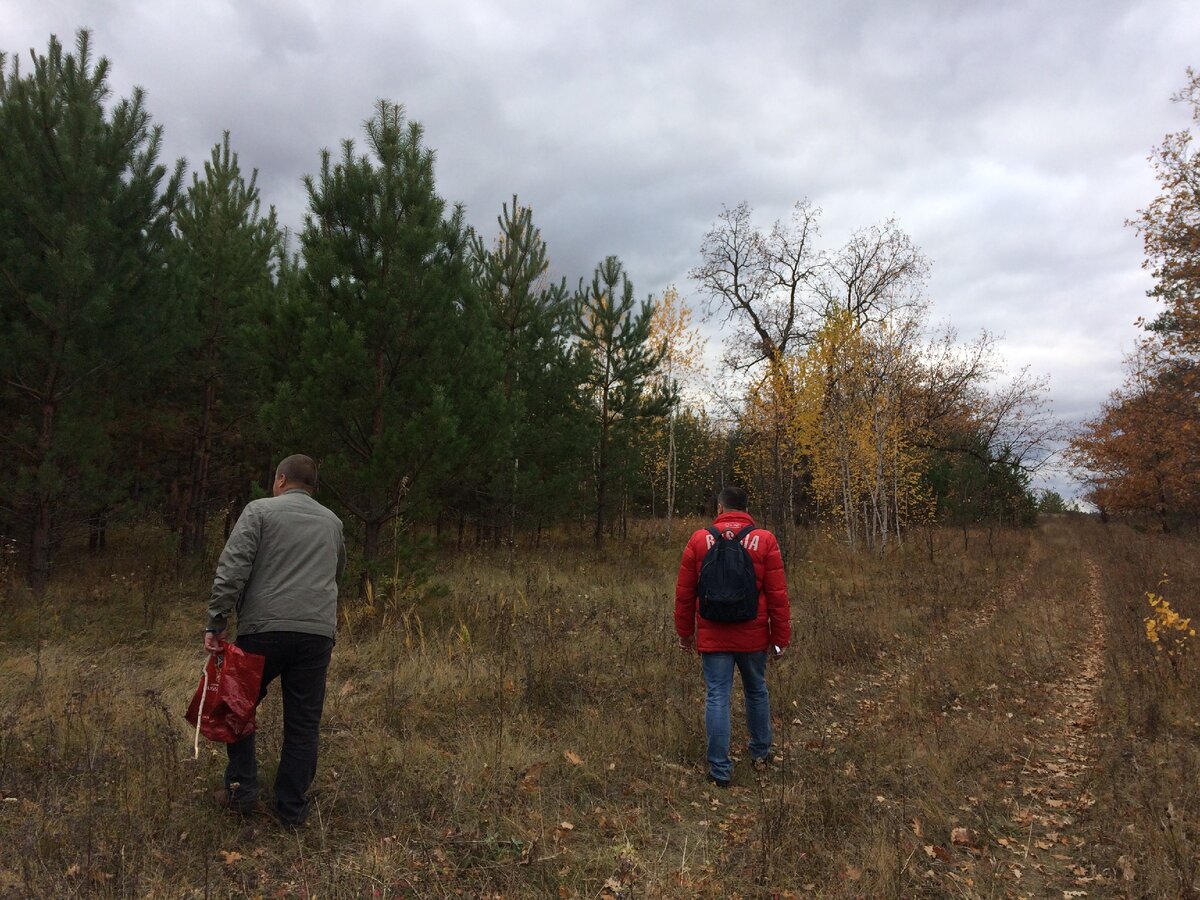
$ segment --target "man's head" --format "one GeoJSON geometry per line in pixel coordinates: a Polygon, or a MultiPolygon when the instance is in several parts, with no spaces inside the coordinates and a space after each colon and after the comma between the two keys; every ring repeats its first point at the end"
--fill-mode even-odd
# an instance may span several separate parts
{"type": "Polygon", "coordinates": [[[718,505],[718,512],[737,511],[747,512],[748,504],[748,494],[743,488],[731,485],[723,488],[720,492],[717,499],[718,505]]]}
{"type": "Polygon", "coordinates": [[[295,454],[283,459],[277,466],[273,488],[273,495],[277,496],[289,490],[302,489],[311,494],[315,492],[317,484],[317,468],[315,462],[307,455],[295,454]]]}

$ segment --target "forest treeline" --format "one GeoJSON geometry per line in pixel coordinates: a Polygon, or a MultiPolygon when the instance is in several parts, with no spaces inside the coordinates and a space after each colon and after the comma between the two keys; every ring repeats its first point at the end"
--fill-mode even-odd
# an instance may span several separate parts
{"type": "MultiPolygon", "coordinates": [[[[1145,267],[1155,279],[1150,295],[1160,305],[1157,315],[1140,323],[1145,329],[1137,347],[1126,359],[1126,380],[1071,442],[1071,457],[1086,477],[1086,495],[1104,515],[1153,516],[1164,530],[1200,518],[1200,246],[1200,159],[1193,148],[1194,132],[1186,129],[1166,136],[1149,157],[1161,192],[1130,223],[1144,239],[1145,267]]],[[[1172,99],[1189,108],[1193,125],[1200,125],[1200,73],[1188,69],[1186,86],[1172,99]]]]}
{"type": "Polygon", "coordinates": [[[286,452],[307,452],[321,463],[321,496],[346,519],[365,590],[416,523],[456,542],[538,540],[545,527],[569,525],[599,543],[623,535],[630,516],[703,512],[716,489],[732,478],[747,484],[760,515],[786,538],[796,526],[824,519],[856,546],[881,551],[916,523],[1030,522],[1038,505],[1028,479],[1056,434],[1040,381],[1026,373],[1002,379],[992,337],[967,341],[931,328],[924,288],[930,262],[893,220],[861,229],[835,250],[819,245],[819,209],[801,201],[789,220],[761,227],[747,204],[723,209],[702,242],[693,272],[708,313],[727,324],[720,374],[707,374],[701,332],[679,292],[640,296],[621,260],[608,254],[573,283],[551,277],[549,250],[527,204],[503,204],[494,234],[479,234],[437,193],[433,151],[399,104],[379,101],[361,136],[315,157],[303,227],[294,236],[283,229],[224,134],[199,171],[161,160],[162,136],[140,90],[113,100],[107,84],[108,65],[81,30],[72,51],[51,38],[46,52],[0,62],[0,533],[36,591],[50,581],[59,547],[73,535],[101,550],[107,525],[116,515],[156,516],[176,534],[181,557],[197,554],[269,480],[272,464],[286,452]]]}

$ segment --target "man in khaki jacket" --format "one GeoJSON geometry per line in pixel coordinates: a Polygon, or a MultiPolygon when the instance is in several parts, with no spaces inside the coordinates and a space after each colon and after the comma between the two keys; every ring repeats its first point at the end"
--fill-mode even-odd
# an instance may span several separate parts
{"type": "MultiPolygon", "coordinates": [[[[236,612],[239,648],[265,657],[260,702],[272,680],[280,678],[284,718],[284,735],[274,789],[275,812],[281,824],[292,829],[303,824],[308,814],[307,792],[316,773],[319,733],[327,674],[336,632],[338,582],[344,573],[346,557],[341,520],[313,498],[317,483],[317,468],[310,457],[293,454],[277,466],[272,497],[248,503],[230,535],[219,560],[208,610],[209,619],[204,644],[209,653],[218,651],[225,637],[230,614],[236,612]]],[[[229,745],[224,788],[215,793],[219,805],[244,814],[252,809],[257,799],[258,787],[255,735],[229,745]]]]}

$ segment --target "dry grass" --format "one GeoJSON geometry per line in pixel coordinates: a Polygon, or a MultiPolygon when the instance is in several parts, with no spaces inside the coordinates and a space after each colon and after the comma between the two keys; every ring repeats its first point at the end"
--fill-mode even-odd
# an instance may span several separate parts
{"type": "MultiPolygon", "coordinates": [[[[331,670],[314,820],[300,835],[282,834],[265,819],[242,822],[209,807],[208,791],[219,783],[224,751],[207,745],[196,762],[181,714],[198,677],[205,576],[177,577],[166,538],[137,528],[114,535],[108,558],[80,561],[40,603],[10,588],[0,655],[0,828],[0,894],[16,896],[750,896],[811,893],[824,896],[985,896],[1058,889],[1062,878],[1086,878],[1088,892],[1161,896],[1189,891],[1195,878],[1198,704],[1188,660],[1177,679],[1144,643],[1142,594],[1168,569],[1172,604],[1187,611],[1198,595],[1197,542],[1062,519],[1033,531],[975,535],[964,551],[961,532],[934,532],[932,560],[924,536],[885,559],[858,557],[818,535],[809,535],[788,561],[796,635],[792,655],[768,673],[782,763],[762,782],[741,765],[728,792],[704,784],[701,682],[697,662],[674,649],[670,599],[682,538],[667,544],[649,526],[600,555],[560,539],[510,557],[501,549],[445,554],[429,584],[367,610],[349,602],[331,670]],[[1036,763],[1047,750],[1090,619],[1082,600],[1091,560],[1101,567],[1108,640],[1090,773],[1078,788],[1093,801],[1072,809],[1060,862],[1017,860],[1007,847],[1024,840],[1029,803],[1041,796],[1036,763]],[[959,826],[971,829],[968,845],[950,840],[959,826]]],[[[269,785],[281,730],[274,692],[260,712],[260,759],[269,785]]],[[[745,740],[735,700],[735,742],[745,740]]]]}

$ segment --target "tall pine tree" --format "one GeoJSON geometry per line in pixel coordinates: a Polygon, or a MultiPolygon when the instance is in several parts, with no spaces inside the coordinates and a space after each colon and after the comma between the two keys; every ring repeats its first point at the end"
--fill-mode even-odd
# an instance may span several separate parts
{"type": "MultiPolygon", "coordinates": [[[[591,405],[595,498],[594,538],[597,548],[603,544],[614,459],[626,463],[631,470],[637,463],[629,452],[638,421],[667,414],[671,406],[671,388],[660,381],[658,389],[650,386],[651,377],[661,363],[663,352],[654,350],[649,343],[653,305],[649,300],[636,307],[632,285],[618,257],[610,255],[596,267],[591,283],[580,282],[575,298],[575,334],[584,367],[582,386],[591,405]]],[[[618,466],[615,473],[622,482],[628,473],[618,466]]]]}
{"type": "Polygon", "coordinates": [[[203,546],[206,522],[214,507],[231,496],[245,479],[246,443],[255,439],[254,428],[261,397],[254,387],[261,364],[250,345],[249,330],[255,308],[261,307],[273,291],[272,268],[281,241],[273,209],[262,216],[255,170],[246,181],[226,133],[205,164],[203,179],[195,174],[177,216],[178,239],[171,250],[176,285],[184,304],[183,332],[186,342],[175,383],[182,427],[177,436],[186,461],[173,486],[173,518],[180,535],[180,554],[192,554],[203,546]]]}
{"type": "Polygon", "coordinates": [[[108,472],[113,423],[122,419],[115,409],[128,385],[145,379],[148,368],[158,362],[151,348],[171,311],[161,291],[165,249],[182,174],[182,160],[170,177],[159,161],[161,128],[152,126],[142,91],[109,105],[108,60],[93,60],[89,32],[79,31],[74,54],[51,37],[46,55],[34,55],[30,75],[0,59],[0,410],[6,425],[0,432],[5,452],[0,455],[0,506],[28,549],[28,579],[40,591],[50,578],[53,550],[67,527],[116,499],[108,472]]]}
{"type": "Polygon", "coordinates": [[[351,140],[344,141],[340,162],[324,152],[319,175],[305,179],[310,205],[301,239],[303,261],[301,308],[287,311],[304,322],[298,342],[290,355],[289,375],[267,412],[274,421],[285,424],[295,452],[311,452],[322,464],[322,485],[362,529],[363,592],[370,593],[372,571],[381,552],[385,525],[438,499],[472,458],[489,455],[496,426],[496,365],[468,262],[468,237],[459,208],[447,216],[444,201],[435,193],[434,152],[424,146],[421,126],[405,119],[402,107],[382,100],[365,127],[368,153],[360,156],[351,140]]]}
{"type": "Polygon", "coordinates": [[[492,493],[500,502],[510,543],[514,540],[518,521],[532,519],[536,524],[562,517],[579,483],[580,463],[587,451],[587,429],[577,388],[581,378],[580,359],[571,346],[571,301],[565,282],[550,283],[546,275],[549,268],[546,244],[532,220],[532,209],[521,205],[514,194],[511,211],[506,203],[498,220],[500,232],[490,249],[477,236],[473,241],[473,260],[481,296],[495,334],[502,362],[505,425],[500,432],[505,445],[502,467],[494,473],[492,493]]]}

